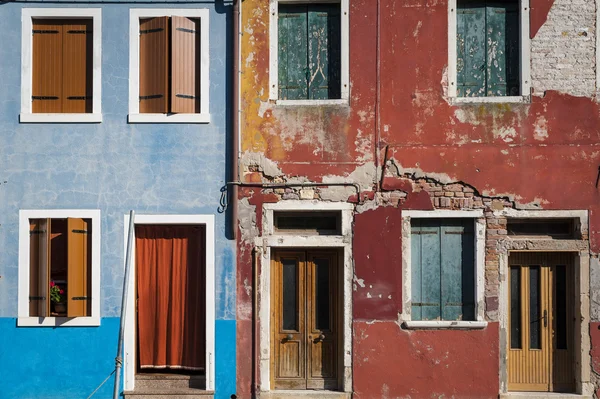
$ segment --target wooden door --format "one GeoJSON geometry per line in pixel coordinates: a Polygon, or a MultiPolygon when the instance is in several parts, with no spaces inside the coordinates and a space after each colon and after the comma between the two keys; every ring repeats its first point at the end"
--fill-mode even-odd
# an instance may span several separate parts
{"type": "Polygon", "coordinates": [[[573,306],[574,286],[572,253],[512,253],[509,259],[509,337],[508,363],[509,390],[530,391],[572,392],[575,388],[573,338],[574,315],[573,306]]]}
{"type": "Polygon", "coordinates": [[[274,389],[337,389],[338,330],[338,313],[337,304],[338,280],[337,253],[333,251],[318,251],[279,251],[274,254],[272,272],[272,370],[271,374],[274,389]]]}

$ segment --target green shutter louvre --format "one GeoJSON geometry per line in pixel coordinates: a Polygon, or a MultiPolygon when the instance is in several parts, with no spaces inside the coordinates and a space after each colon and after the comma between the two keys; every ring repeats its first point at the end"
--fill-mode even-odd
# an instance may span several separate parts
{"type": "Polygon", "coordinates": [[[314,4],[309,6],[308,13],[308,62],[310,74],[308,83],[309,87],[309,99],[329,99],[341,97],[340,86],[340,56],[341,44],[340,10],[338,4],[314,4]]]}
{"type": "Polygon", "coordinates": [[[308,98],[308,66],[307,53],[308,49],[307,36],[307,5],[279,5],[278,33],[279,51],[278,72],[279,98],[293,100],[308,98]]]}

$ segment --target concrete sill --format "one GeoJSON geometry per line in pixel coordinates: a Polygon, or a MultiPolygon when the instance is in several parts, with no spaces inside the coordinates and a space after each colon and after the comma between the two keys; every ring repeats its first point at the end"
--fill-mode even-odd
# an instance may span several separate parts
{"type": "Polygon", "coordinates": [[[348,99],[329,99],[325,100],[275,100],[276,105],[281,106],[327,106],[329,105],[346,106],[350,105],[348,99]]]}
{"type": "Polygon", "coordinates": [[[483,329],[487,327],[488,321],[403,321],[403,328],[413,330],[424,330],[447,329],[459,329],[468,330],[483,329]]]}
{"type": "Polygon", "coordinates": [[[138,114],[130,113],[128,116],[128,123],[182,123],[199,124],[205,124],[210,123],[210,114],[204,114],[200,113],[196,114],[156,114],[152,113],[144,114],[138,114]]]}
{"type": "Polygon", "coordinates": [[[586,395],[570,393],[539,392],[508,392],[500,394],[500,399],[592,399],[592,395],[586,395]]]}
{"type": "Polygon", "coordinates": [[[92,113],[21,113],[19,118],[20,123],[102,123],[102,114],[92,113]]]}
{"type": "Polygon", "coordinates": [[[273,390],[271,391],[264,391],[260,393],[261,399],[351,399],[351,393],[337,391],[317,390],[273,390]]]}
{"type": "Polygon", "coordinates": [[[493,104],[504,103],[530,103],[531,101],[530,96],[500,96],[496,97],[451,97],[449,102],[453,105],[468,104],[484,104],[489,103],[493,104]]]}
{"type": "Polygon", "coordinates": [[[75,317],[71,318],[67,317],[18,317],[17,324],[20,327],[72,327],[76,326],[81,327],[96,327],[100,326],[100,317],[94,316],[89,317],[75,317]]]}

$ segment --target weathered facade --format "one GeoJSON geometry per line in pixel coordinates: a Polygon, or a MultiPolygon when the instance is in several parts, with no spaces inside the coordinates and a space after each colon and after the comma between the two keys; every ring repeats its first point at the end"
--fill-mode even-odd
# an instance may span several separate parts
{"type": "MultiPolygon", "coordinates": [[[[238,215],[237,328],[237,397],[285,397],[280,388],[303,390],[315,383],[310,366],[329,357],[335,383],[319,381],[320,387],[358,398],[393,397],[496,397],[522,391],[564,391],[589,397],[598,393],[600,310],[597,303],[599,277],[598,203],[599,139],[597,5],[593,0],[523,0],[516,2],[518,35],[518,90],[507,97],[460,97],[462,62],[466,62],[461,50],[463,1],[341,0],[341,94],[328,99],[289,100],[281,90],[281,52],[277,45],[290,12],[285,0],[245,0],[242,9],[241,102],[238,215]],[[463,260],[468,252],[474,268],[462,283],[465,288],[460,306],[471,304],[468,312],[445,318],[444,307],[459,306],[452,299],[418,299],[428,282],[416,271],[426,263],[416,255],[447,253],[458,246],[463,260]],[[327,266],[336,270],[335,300],[327,315],[335,326],[329,355],[323,355],[328,338],[318,329],[306,330],[319,314],[310,283],[319,267],[314,251],[330,251],[339,257],[327,266]],[[289,230],[277,220],[287,215],[319,220],[336,211],[341,225],[334,233],[320,233],[315,221],[289,230]],[[431,226],[461,240],[423,250],[431,226]],[[547,344],[553,348],[547,358],[520,362],[519,351],[549,351],[547,344]],[[286,306],[298,312],[296,322],[284,329],[286,306]],[[284,284],[287,264],[296,264],[299,270],[284,284]],[[555,224],[566,223],[563,236],[548,232],[555,224]],[[419,313],[440,306],[442,315],[425,316],[419,313]],[[528,370],[538,370],[541,377],[527,377],[528,370]],[[298,288],[291,295],[284,290],[291,284],[298,288]],[[310,352],[319,340],[321,353],[310,352]],[[541,230],[526,230],[533,224],[541,230]]],[[[318,1],[307,1],[310,32],[310,6],[318,1]]]]}
{"type": "MultiPolygon", "coordinates": [[[[231,79],[231,37],[232,3],[219,1],[184,4],[180,2],[115,2],[12,1],[0,3],[0,88],[0,133],[3,142],[0,151],[0,363],[0,398],[10,398],[112,398],[122,295],[129,210],[136,211],[133,247],[137,247],[128,293],[120,394],[159,394],[166,385],[173,394],[181,388],[188,397],[229,398],[235,391],[235,247],[225,234],[225,215],[219,212],[221,191],[226,181],[226,159],[231,79]],[[164,275],[149,293],[150,300],[142,304],[140,275],[142,252],[140,241],[146,228],[171,242],[191,228],[197,233],[189,252],[201,260],[187,262],[202,271],[185,280],[191,286],[174,288],[169,304],[145,308],[152,317],[166,319],[181,297],[196,301],[195,316],[187,313],[161,332],[174,332],[167,342],[183,342],[190,361],[150,359],[148,369],[140,360],[138,310],[152,302],[169,282],[164,275]],[[186,60],[173,56],[186,71],[202,80],[201,92],[185,91],[175,99],[197,101],[198,109],[148,111],[139,108],[141,102],[165,99],[167,92],[145,92],[139,69],[155,67],[154,76],[165,72],[169,53],[139,57],[152,46],[145,38],[166,33],[165,28],[144,28],[143,24],[157,20],[173,22],[172,32],[202,41],[202,49],[188,51],[186,60]],[[66,275],[59,245],[51,244],[53,256],[43,256],[42,238],[52,233],[51,242],[65,233],[58,227],[75,220],[85,224],[69,230],[68,237],[91,237],[91,245],[81,245],[90,257],[83,283],[76,282],[71,267],[78,269],[69,252],[69,270],[66,275]],[[66,311],[50,303],[50,284],[58,285],[68,299],[66,311]],[[149,368],[170,373],[170,377],[149,379],[149,368]],[[58,109],[59,104],[88,104],[80,110],[58,109]],[[173,326],[185,326],[185,336],[175,337],[173,326]],[[63,59],[58,51],[61,35],[65,37],[63,59]],[[80,93],[68,92],[81,83],[88,85],[80,93]],[[83,47],[90,58],[74,56],[83,47]],[[34,259],[48,263],[37,269],[34,259]],[[179,365],[188,371],[171,373],[179,365]],[[187,26],[176,28],[183,19],[187,26]],[[74,294],[82,286],[84,294],[74,294]]],[[[70,252],[76,244],[66,243],[70,252]]]]}

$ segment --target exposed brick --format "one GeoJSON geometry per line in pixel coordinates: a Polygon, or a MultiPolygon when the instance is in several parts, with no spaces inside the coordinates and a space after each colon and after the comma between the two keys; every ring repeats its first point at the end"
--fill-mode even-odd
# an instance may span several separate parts
{"type": "Polygon", "coordinates": [[[492,311],[496,311],[498,310],[499,300],[498,302],[498,297],[489,297],[485,299],[486,303],[486,310],[491,312],[492,311]]]}

